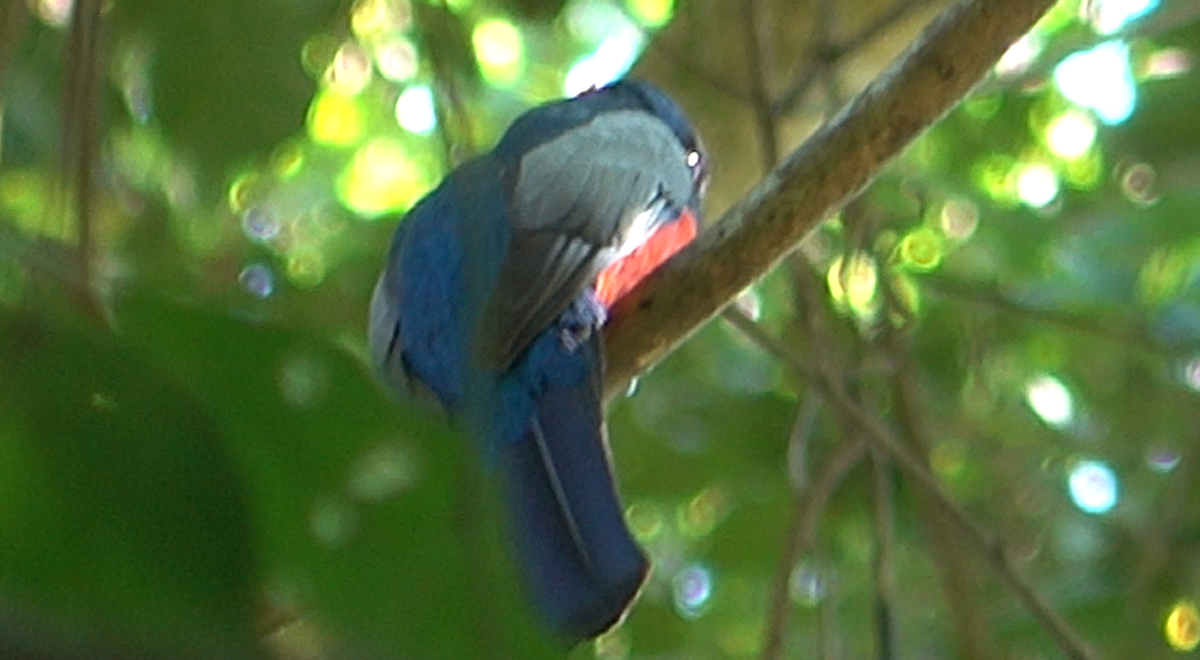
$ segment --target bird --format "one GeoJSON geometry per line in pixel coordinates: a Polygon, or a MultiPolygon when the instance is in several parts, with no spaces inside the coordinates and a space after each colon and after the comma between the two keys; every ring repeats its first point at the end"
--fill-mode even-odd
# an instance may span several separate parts
{"type": "Polygon", "coordinates": [[[398,227],[370,303],[368,339],[372,364],[387,387],[432,401],[462,425],[499,479],[521,579],[538,618],[557,636],[572,644],[597,636],[621,621],[645,582],[650,563],[626,523],[616,486],[603,411],[604,348],[601,330],[611,307],[647,274],[696,236],[709,167],[699,138],[681,108],[664,92],[643,80],[624,79],[533,108],[516,118],[491,150],[459,165],[408,211],[398,227]]]}

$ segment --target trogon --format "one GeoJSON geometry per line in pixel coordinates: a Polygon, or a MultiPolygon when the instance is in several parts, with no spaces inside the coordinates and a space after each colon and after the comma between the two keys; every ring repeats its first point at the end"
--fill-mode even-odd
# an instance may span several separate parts
{"type": "Polygon", "coordinates": [[[603,352],[601,329],[611,304],[696,234],[698,207],[707,182],[707,162],[696,134],[679,107],[660,90],[642,81],[622,80],[577,96],[536,107],[516,119],[491,151],[460,165],[409,211],[398,228],[370,305],[369,340],[373,364],[389,387],[428,394],[473,436],[488,465],[498,473],[525,585],[540,618],[559,636],[574,642],[598,635],[619,621],[638,592],[648,572],[648,560],[628,530],[615,486],[602,408],[603,352]]]}

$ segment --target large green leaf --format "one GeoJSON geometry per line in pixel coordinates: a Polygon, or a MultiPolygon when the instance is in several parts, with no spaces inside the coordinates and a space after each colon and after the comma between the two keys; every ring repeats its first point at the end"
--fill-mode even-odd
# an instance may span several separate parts
{"type": "MultiPolygon", "coordinates": [[[[226,455],[223,434],[198,401],[106,333],[50,324],[37,316],[4,312],[0,317],[0,400],[0,548],[0,599],[26,615],[53,623],[55,629],[95,640],[99,634],[133,649],[185,652],[183,656],[250,656],[253,645],[251,626],[255,577],[242,481],[226,455]]],[[[32,647],[64,642],[58,633],[34,630],[28,637],[32,647]]]]}
{"type": "Polygon", "coordinates": [[[317,624],[328,629],[339,645],[392,657],[442,658],[535,657],[552,651],[531,620],[515,578],[499,511],[477,466],[476,453],[437,416],[387,399],[364,365],[344,350],[312,335],[249,323],[224,314],[136,300],[122,306],[126,332],[168,370],[178,374],[230,429],[231,448],[248,482],[269,592],[282,606],[298,613],[314,612],[317,624]]]}

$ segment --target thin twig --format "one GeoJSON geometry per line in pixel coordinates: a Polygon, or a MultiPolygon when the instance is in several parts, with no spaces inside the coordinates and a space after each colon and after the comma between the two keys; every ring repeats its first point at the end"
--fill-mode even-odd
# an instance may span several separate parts
{"type": "Polygon", "coordinates": [[[853,53],[863,46],[873,41],[878,37],[912,12],[926,5],[931,4],[931,0],[899,0],[857,32],[841,41],[838,45],[838,52],[840,56],[845,56],[853,53]]]}
{"type": "Polygon", "coordinates": [[[793,250],[817,224],[859,193],[892,159],[951,108],[983,77],[1011,43],[1031,26],[1053,0],[962,0],[933,21],[907,52],[720,219],[687,248],[663,265],[616,305],[608,325],[606,393],[624,392],[627,382],[666,355],[793,250]]]}
{"type": "Polygon", "coordinates": [[[437,120],[444,130],[438,131],[442,141],[443,155],[447,169],[452,168],[465,159],[475,156],[478,145],[475,139],[474,130],[463,94],[454,71],[453,57],[445,51],[451,45],[436,37],[453,29],[448,25],[459,20],[443,0],[439,4],[429,5],[422,3],[414,4],[414,22],[422,28],[415,32],[421,40],[422,51],[426,53],[434,74],[433,79],[438,81],[436,101],[434,108],[437,120]]]}
{"type": "Polygon", "coordinates": [[[892,488],[892,477],[888,459],[879,450],[872,450],[871,457],[874,496],[873,509],[875,538],[873,562],[873,576],[876,593],[876,656],[878,660],[890,660],[895,657],[894,632],[895,619],[892,610],[892,574],[894,523],[892,488]]]}
{"type": "Polygon", "coordinates": [[[822,58],[816,53],[812,51],[805,59],[805,64],[797,75],[791,87],[778,99],[773,103],[772,112],[776,117],[783,117],[792,113],[817,79],[822,66],[822,58]]]}
{"type": "Polygon", "coordinates": [[[853,467],[860,463],[866,454],[866,443],[860,439],[845,443],[826,463],[810,489],[796,496],[792,509],[793,513],[785,539],[784,546],[771,587],[767,612],[765,639],[761,656],[762,660],[774,660],[782,656],[783,645],[783,632],[789,610],[790,585],[792,573],[801,556],[811,551],[818,521],[825,510],[833,492],[853,467]]]}
{"type": "Polygon", "coordinates": [[[960,529],[965,540],[977,550],[1017,598],[1048,632],[1065,655],[1073,660],[1096,660],[1099,656],[1041,596],[1011,563],[1002,545],[976,522],[946,494],[939,481],[915,455],[900,443],[897,439],[876,417],[861,409],[838,384],[827,381],[788,346],[768,334],[736,308],[729,308],[724,317],[752,340],[807,379],[836,411],[864,432],[871,446],[884,452],[904,470],[905,474],[935,499],[948,519],[960,529]]]}
{"type": "Polygon", "coordinates": [[[79,0],[73,7],[65,50],[66,84],[64,101],[62,159],[64,199],[71,199],[68,207],[73,214],[76,230],[77,246],[73,279],[83,284],[76,292],[81,309],[96,320],[104,317],[102,307],[96,296],[94,273],[95,246],[94,223],[94,193],[100,135],[99,96],[102,79],[101,68],[104,59],[102,51],[102,0],[79,0]]]}
{"type": "Polygon", "coordinates": [[[762,0],[742,0],[744,36],[751,90],[751,99],[758,129],[763,173],[769,173],[775,166],[779,160],[777,128],[767,87],[765,65],[764,40],[761,35],[762,21],[760,14],[762,0]]]}
{"type": "MultiPolygon", "coordinates": [[[[948,610],[954,614],[952,619],[961,656],[981,660],[995,656],[985,634],[971,591],[971,579],[964,567],[955,531],[933,496],[927,492],[917,493],[917,508],[926,525],[928,541],[947,601],[948,610]]],[[[886,331],[881,348],[896,367],[891,373],[892,409],[901,440],[928,467],[928,457],[931,450],[930,435],[918,410],[916,388],[910,377],[909,352],[902,346],[899,331],[886,331]]],[[[889,307],[899,307],[890,287],[885,287],[889,307]]]]}
{"type": "Polygon", "coordinates": [[[734,100],[741,102],[752,102],[751,94],[747,91],[734,86],[721,76],[707,69],[687,54],[680,51],[664,39],[659,38],[652,41],[649,47],[674,65],[689,78],[703,83],[715,91],[734,100]]]}
{"type": "Polygon", "coordinates": [[[927,275],[918,280],[921,289],[936,295],[1017,315],[1039,322],[1057,326],[1104,340],[1128,346],[1132,345],[1154,353],[1200,348],[1200,342],[1187,343],[1169,347],[1155,338],[1138,321],[1124,321],[1106,324],[1099,322],[1095,316],[1079,314],[1059,309],[1036,307],[1019,301],[990,285],[965,283],[941,275],[927,275]]]}
{"type": "Polygon", "coordinates": [[[805,64],[795,78],[792,84],[776,102],[772,110],[776,116],[784,116],[794,112],[800,101],[817,78],[818,74],[822,68],[836,65],[839,61],[873,40],[904,17],[910,12],[923,5],[927,4],[932,0],[898,0],[884,12],[857,32],[839,42],[834,42],[831,31],[825,33],[818,45],[809,51],[805,64]]]}

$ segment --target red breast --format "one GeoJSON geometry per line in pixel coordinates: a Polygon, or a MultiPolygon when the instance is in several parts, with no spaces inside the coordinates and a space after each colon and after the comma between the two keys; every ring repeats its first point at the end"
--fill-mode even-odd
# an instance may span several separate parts
{"type": "Polygon", "coordinates": [[[606,308],[611,308],[615,302],[628,293],[639,282],[660,265],[694,239],[697,233],[697,224],[695,216],[690,209],[685,209],[676,220],[661,227],[643,243],[629,254],[613,263],[600,273],[595,284],[595,295],[606,308]]]}

